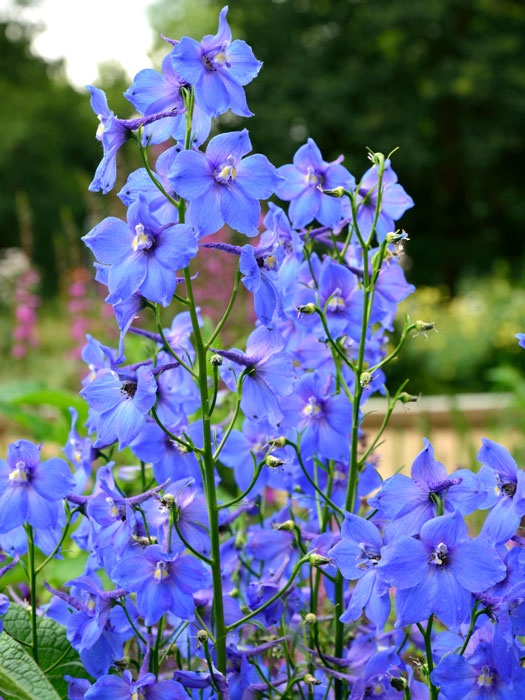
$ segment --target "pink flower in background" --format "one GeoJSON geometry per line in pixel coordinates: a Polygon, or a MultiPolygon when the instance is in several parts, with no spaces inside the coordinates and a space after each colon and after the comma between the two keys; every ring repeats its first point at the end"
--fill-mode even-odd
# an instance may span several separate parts
{"type": "Polygon", "coordinates": [[[37,325],[38,317],[37,310],[40,305],[40,298],[35,290],[40,280],[40,276],[34,269],[30,268],[19,276],[17,280],[16,290],[14,294],[15,310],[15,323],[13,331],[13,337],[14,343],[12,349],[12,355],[16,360],[25,357],[29,348],[34,348],[39,346],[39,342],[37,330],[37,325]]]}

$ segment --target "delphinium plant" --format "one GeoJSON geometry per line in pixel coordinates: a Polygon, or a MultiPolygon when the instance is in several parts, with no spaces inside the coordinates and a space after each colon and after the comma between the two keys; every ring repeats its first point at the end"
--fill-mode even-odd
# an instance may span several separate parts
{"type": "Polygon", "coordinates": [[[5,553],[1,574],[19,566],[27,577],[29,605],[15,589],[0,595],[0,693],[6,698],[113,700],[296,698],[307,700],[522,698],[525,692],[520,635],[525,633],[524,541],[516,532],[525,509],[524,474],[504,447],[485,439],[478,456],[482,469],[447,472],[426,440],[408,475],[397,473],[382,482],[374,456],[396,403],[414,400],[404,385],[386,388],[385,370],[415,334],[432,330],[433,323],[406,319],[397,345],[388,344],[398,304],[412,291],[399,260],[407,236],[396,224],[412,201],[397,180],[390,157],[370,151],[370,167],[358,181],[339,160],[327,163],[312,139],[298,149],[291,164],[276,167],[262,154],[253,154],[247,129],[210,136],[213,120],[229,110],[242,117],[251,117],[244,90],[262,68],[249,46],[232,37],[223,8],[216,36],[173,40],[160,72],[142,70],[125,94],[140,116],[121,120],[109,108],[101,90],[89,87],[104,154],[90,189],[107,193],[115,184],[117,151],[126,140],[134,140],[145,166],[130,175],[119,195],[128,212],[123,218],[107,217],[82,239],[94,254],[97,280],[106,287],[120,333],[119,348],[108,347],[89,336],[82,356],[89,368],[81,393],[89,407],[86,438],[77,431],[75,410],[64,458],[41,461],[40,448],[23,438],[12,444],[0,466],[0,546],[5,553]],[[231,298],[215,328],[204,322],[194,290],[193,260],[204,246],[237,262],[233,279],[217,279],[214,284],[231,287],[231,298]],[[240,283],[250,292],[257,321],[242,348],[222,347],[223,329],[233,322],[240,283]],[[52,587],[45,579],[53,559],[66,556],[70,537],[87,554],[84,573],[52,587]],[[388,410],[377,434],[366,432],[367,399],[376,392],[385,395],[388,410]],[[152,350],[149,358],[129,364],[125,356],[131,333],[141,335],[152,350]],[[479,509],[489,511],[479,534],[471,538],[463,517],[479,509]],[[239,234],[234,245],[214,236],[226,225],[239,234]],[[118,452],[129,449],[136,468],[115,465],[118,452]],[[149,151],[154,143],[165,148],[152,164],[149,151]],[[287,212],[273,201],[260,205],[272,196],[289,205],[287,212]],[[42,605],[43,585],[53,597],[42,605]],[[160,311],[174,319],[166,328],[160,311]]]}

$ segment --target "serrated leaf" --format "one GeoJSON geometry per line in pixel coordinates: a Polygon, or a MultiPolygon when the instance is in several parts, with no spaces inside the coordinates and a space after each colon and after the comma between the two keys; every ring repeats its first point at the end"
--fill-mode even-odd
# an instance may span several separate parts
{"type": "MultiPolygon", "coordinates": [[[[67,682],[62,678],[66,674],[76,677],[92,679],[85,670],[78,654],[71,646],[66,636],[66,629],[50,618],[43,616],[37,619],[37,629],[39,660],[40,665],[43,670],[52,669],[47,676],[50,682],[63,698],[67,696],[67,682]]],[[[13,637],[21,642],[29,644],[32,638],[29,614],[23,606],[12,603],[3,617],[4,629],[13,637]]]]}
{"type": "Polygon", "coordinates": [[[20,700],[60,700],[60,696],[30,655],[24,649],[20,644],[3,632],[0,636],[0,692],[20,700]]]}

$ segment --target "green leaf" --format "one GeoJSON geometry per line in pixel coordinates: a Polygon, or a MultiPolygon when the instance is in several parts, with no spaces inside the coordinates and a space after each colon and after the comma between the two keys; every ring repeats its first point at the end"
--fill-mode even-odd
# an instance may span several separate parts
{"type": "MultiPolygon", "coordinates": [[[[44,672],[50,668],[47,678],[62,697],[67,697],[67,682],[62,678],[65,674],[92,680],[85,670],[78,654],[71,646],[66,636],[66,629],[50,618],[43,616],[37,619],[37,629],[39,660],[40,665],[44,672]]],[[[23,643],[30,644],[32,639],[29,613],[23,606],[12,603],[3,618],[4,628],[11,636],[23,643]]]]}
{"type": "Polygon", "coordinates": [[[30,655],[26,652],[22,646],[4,632],[0,636],[0,692],[19,700],[60,700],[60,696],[30,655]]]}

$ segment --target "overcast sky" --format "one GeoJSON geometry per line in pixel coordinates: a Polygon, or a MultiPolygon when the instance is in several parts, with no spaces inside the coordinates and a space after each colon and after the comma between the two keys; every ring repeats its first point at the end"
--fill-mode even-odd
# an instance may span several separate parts
{"type": "Polygon", "coordinates": [[[66,71],[71,82],[80,87],[94,82],[98,74],[98,64],[107,61],[118,61],[132,78],[141,69],[152,65],[148,55],[153,39],[147,16],[147,10],[154,0],[41,0],[37,7],[13,10],[9,0],[0,0],[0,13],[2,17],[17,18],[41,25],[44,30],[34,39],[33,50],[47,59],[66,58],[66,71]]]}

